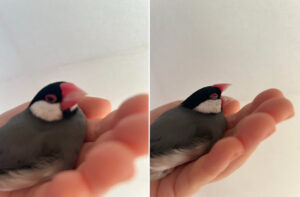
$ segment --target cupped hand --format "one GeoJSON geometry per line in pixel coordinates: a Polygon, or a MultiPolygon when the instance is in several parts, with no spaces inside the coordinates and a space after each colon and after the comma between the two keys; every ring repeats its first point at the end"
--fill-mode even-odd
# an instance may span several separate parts
{"type": "MultiPolygon", "coordinates": [[[[148,99],[147,95],[138,95],[127,100],[116,110],[110,113],[111,108],[109,101],[100,98],[88,97],[84,98],[79,104],[88,119],[88,128],[86,134],[86,138],[78,158],[76,166],[73,170],[63,171],[54,176],[52,180],[34,186],[30,188],[9,192],[0,192],[0,197],[86,197],[103,195],[113,186],[119,183],[130,179],[134,173],[134,160],[139,156],[147,154],[148,150],[148,99]]],[[[12,117],[23,110],[29,105],[26,103],[0,115],[0,127],[12,117]]]]}
{"type": "MultiPolygon", "coordinates": [[[[229,176],[242,165],[243,165],[255,150],[259,144],[274,132],[276,124],[289,118],[294,115],[293,107],[290,101],[286,99],[280,91],[276,89],[269,89],[259,94],[255,99],[240,110],[239,102],[228,97],[223,97],[225,101],[223,108],[223,112],[226,116],[227,122],[227,128],[223,138],[217,142],[207,154],[194,161],[178,167],[171,173],[165,177],[159,180],[151,181],[151,197],[189,197],[198,191],[202,186],[229,176]]],[[[177,101],[158,108],[151,112],[151,123],[164,112],[178,105],[181,101],[177,101]]]]}

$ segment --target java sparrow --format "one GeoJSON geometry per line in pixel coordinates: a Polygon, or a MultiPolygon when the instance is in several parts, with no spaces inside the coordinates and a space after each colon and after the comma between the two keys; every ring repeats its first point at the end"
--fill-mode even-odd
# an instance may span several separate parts
{"type": "Polygon", "coordinates": [[[150,129],[150,178],[153,180],[162,178],[171,172],[175,167],[196,159],[208,152],[213,145],[223,136],[224,131],[226,128],[226,120],[222,112],[222,101],[221,94],[230,84],[218,84],[202,88],[192,94],[178,106],[167,111],[160,116],[151,124],[150,129]]]}
{"type": "Polygon", "coordinates": [[[71,83],[63,82],[57,82],[48,85],[38,92],[29,105],[24,111],[14,116],[4,125],[0,129],[0,191],[11,191],[32,186],[40,182],[48,180],[56,173],[60,171],[73,168],[84,139],[87,125],[85,116],[77,104],[84,96],[86,93],[71,83]]]}

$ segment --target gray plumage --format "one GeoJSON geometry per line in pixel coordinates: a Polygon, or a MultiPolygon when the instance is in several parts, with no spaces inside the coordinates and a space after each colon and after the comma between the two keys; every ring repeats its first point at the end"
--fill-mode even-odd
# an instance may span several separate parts
{"type": "MultiPolygon", "coordinates": [[[[0,128],[0,190],[10,190],[6,184],[9,178],[17,182],[18,177],[21,181],[18,187],[25,187],[26,183],[23,183],[21,179],[35,171],[39,173],[41,171],[44,173],[32,178],[47,180],[58,171],[69,169],[74,167],[79,151],[85,138],[86,124],[86,119],[80,108],[78,108],[74,115],[64,119],[52,122],[46,122],[34,116],[28,108],[15,116],[0,128]],[[46,172],[48,167],[52,167],[51,172],[46,172]]],[[[42,180],[32,180],[31,186],[32,185],[42,180]]],[[[10,188],[13,189],[20,189],[18,188],[10,188]]]]}
{"type": "Polygon", "coordinates": [[[169,173],[177,166],[195,159],[208,152],[211,147],[221,138],[226,127],[226,119],[222,113],[212,114],[207,114],[186,108],[180,105],[162,114],[150,127],[151,171],[151,179],[156,179],[161,178],[169,173]]]}

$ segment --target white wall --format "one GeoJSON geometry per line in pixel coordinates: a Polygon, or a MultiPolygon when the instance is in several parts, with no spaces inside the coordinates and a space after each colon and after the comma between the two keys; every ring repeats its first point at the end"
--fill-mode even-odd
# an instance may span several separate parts
{"type": "Polygon", "coordinates": [[[47,0],[45,1],[33,0],[20,1],[16,0],[2,0],[0,3],[0,65],[1,73],[0,78],[4,77],[4,71],[6,78],[14,76],[8,64],[10,63],[21,69],[23,73],[30,73],[44,67],[50,67],[98,57],[108,56],[116,52],[143,45],[147,45],[147,25],[148,0],[129,0],[125,1],[111,0],[103,1],[87,0],[83,1],[79,0],[65,0],[55,1],[47,0]]]}
{"type": "Polygon", "coordinates": [[[50,82],[61,81],[63,80],[73,82],[86,91],[90,95],[105,98],[110,100],[112,104],[112,108],[115,109],[126,99],[136,94],[148,92],[148,49],[145,47],[140,47],[113,54],[112,56],[98,58],[85,61],[80,61],[75,63],[58,66],[47,68],[42,68],[38,71],[32,72],[32,74],[20,75],[6,80],[1,78],[0,81],[0,88],[3,94],[0,94],[0,100],[2,104],[0,106],[0,113],[12,108],[17,105],[31,100],[39,90],[50,82]]]}
{"type": "MultiPolygon", "coordinates": [[[[184,99],[196,90],[207,85],[224,82],[233,84],[224,94],[240,99],[243,105],[250,101],[257,94],[267,88],[280,88],[294,104],[296,112],[300,111],[300,8],[300,2],[295,0],[247,0],[243,1],[233,0],[224,1],[220,0],[209,1],[205,0],[201,1],[197,0],[184,1],[178,0],[151,0],[151,100],[151,109],[176,99],[184,99]]],[[[254,196],[263,197],[279,197],[283,196],[298,197],[300,193],[299,185],[300,181],[300,148],[298,127],[300,117],[296,117],[278,126],[277,133],[261,145],[251,159],[239,170],[227,179],[205,187],[194,197],[250,197],[254,196]]]]}
{"type": "MultiPolygon", "coordinates": [[[[89,95],[101,97],[111,100],[113,109],[118,107],[122,101],[136,94],[148,92],[148,60],[147,25],[148,0],[134,0],[120,1],[114,0],[100,1],[88,0],[84,1],[76,0],[45,1],[31,0],[22,1],[10,0],[0,0],[0,7],[0,113],[31,99],[41,87],[51,82],[62,80],[73,82],[86,91],[89,95]]],[[[135,177],[132,181],[118,185],[111,190],[106,196],[112,197],[121,196],[125,193],[131,196],[141,197],[148,194],[148,158],[137,159],[137,172],[135,177]]]]}
{"type": "Polygon", "coordinates": [[[300,93],[300,65],[300,2],[293,0],[248,0],[244,1],[232,0],[226,0],[204,1],[192,0],[188,2],[179,0],[151,0],[151,74],[157,80],[151,80],[152,105],[156,106],[161,103],[156,100],[161,98],[164,102],[184,97],[200,87],[218,82],[228,82],[234,84],[226,93],[243,99],[247,99],[261,90],[271,87],[278,87],[289,93],[300,93]]]}

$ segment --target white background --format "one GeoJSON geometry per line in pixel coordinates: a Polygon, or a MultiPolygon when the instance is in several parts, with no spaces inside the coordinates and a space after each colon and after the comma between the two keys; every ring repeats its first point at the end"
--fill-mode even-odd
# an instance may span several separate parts
{"type": "MultiPolygon", "coordinates": [[[[176,100],[185,98],[198,89],[204,86],[225,82],[234,84],[224,93],[240,100],[243,106],[262,90],[270,88],[280,88],[294,104],[296,113],[300,111],[300,2],[296,0],[229,0],[225,1],[219,0],[192,0],[188,1],[176,0],[151,0],[151,104],[151,108],[176,100]]],[[[300,197],[300,146],[299,141],[300,137],[299,126],[300,119],[297,115],[293,119],[279,125],[276,133],[263,143],[245,165],[231,176],[224,180],[204,187],[194,197],[280,197],[284,196],[291,197],[300,197]]]]}
{"type": "MultiPolygon", "coordinates": [[[[148,59],[147,26],[148,0],[135,0],[119,1],[115,0],[103,1],[88,0],[84,1],[76,0],[45,1],[31,0],[24,1],[8,0],[1,0],[0,5],[0,99],[0,113],[31,99],[38,90],[48,83],[61,80],[73,82],[86,91],[89,95],[102,97],[110,100],[114,109],[118,107],[122,101],[135,94],[148,92],[148,59]]],[[[148,159],[142,158],[137,161],[137,173],[135,178],[130,182],[116,186],[106,195],[112,197],[128,195],[140,197],[148,195],[148,159]]]]}

